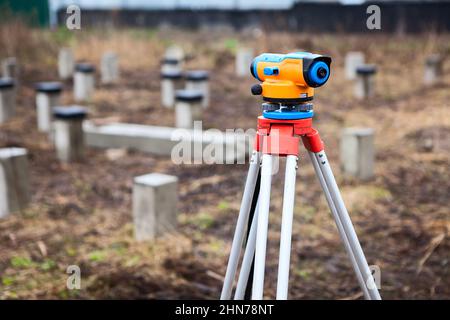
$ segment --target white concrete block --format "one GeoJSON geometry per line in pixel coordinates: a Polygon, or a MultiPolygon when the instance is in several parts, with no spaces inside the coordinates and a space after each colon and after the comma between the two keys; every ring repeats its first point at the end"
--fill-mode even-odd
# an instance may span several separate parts
{"type": "Polygon", "coordinates": [[[71,78],[73,76],[75,65],[75,59],[72,50],[69,48],[61,48],[59,52],[58,59],[58,67],[59,77],[64,80],[71,78]]]}
{"type": "Polygon", "coordinates": [[[235,63],[236,73],[238,77],[249,77],[250,75],[250,66],[255,56],[254,51],[253,49],[249,48],[238,48],[237,52],[236,53],[236,59],[235,63]]]}
{"type": "Polygon", "coordinates": [[[103,55],[101,63],[101,80],[103,84],[108,84],[113,83],[117,81],[119,77],[119,60],[117,54],[116,54],[112,52],[108,52],[103,55]]]}
{"type": "Polygon", "coordinates": [[[177,199],[178,201],[177,189],[178,177],[156,173],[139,176],[134,178],[132,201],[135,236],[136,240],[140,241],[147,240],[151,240],[167,232],[175,230],[177,225],[177,199]]]}
{"type": "Polygon", "coordinates": [[[362,65],[356,68],[357,76],[354,86],[354,96],[359,99],[367,99],[373,97],[375,93],[375,81],[376,67],[373,65],[362,65]]]}
{"type": "Polygon", "coordinates": [[[427,58],[425,62],[424,83],[427,86],[431,86],[435,84],[443,74],[443,61],[442,57],[438,54],[434,54],[427,57],[427,58]]]}
{"type": "Polygon", "coordinates": [[[161,71],[162,73],[167,72],[182,72],[183,68],[183,61],[181,60],[176,59],[172,58],[164,58],[161,62],[161,71]]]}
{"type": "Polygon", "coordinates": [[[344,174],[358,178],[362,180],[366,180],[372,178],[374,174],[374,159],[375,155],[374,148],[374,130],[370,128],[347,128],[342,131],[340,149],[340,157],[341,167],[344,174]]]}
{"type": "Polygon", "coordinates": [[[203,96],[202,104],[203,108],[208,108],[210,103],[209,80],[209,74],[207,71],[199,70],[190,71],[186,72],[185,76],[186,80],[186,90],[193,90],[201,92],[203,96]]]}
{"type": "Polygon", "coordinates": [[[2,148],[0,151],[0,218],[3,218],[13,212],[26,208],[30,201],[29,178],[27,152],[27,150],[22,148],[2,148]]]}
{"type": "Polygon", "coordinates": [[[72,106],[68,107],[55,107],[53,110],[53,115],[55,119],[53,126],[54,128],[54,141],[58,159],[63,162],[69,162],[80,161],[84,159],[85,149],[84,133],[83,132],[82,123],[87,113],[85,108],[77,106],[72,106]]]}
{"type": "Polygon", "coordinates": [[[19,68],[17,60],[15,57],[11,57],[4,59],[2,62],[2,67],[3,77],[15,79],[17,81],[19,74],[19,68]]]}
{"type": "Polygon", "coordinates": [[[95,86],[95,69],[93,65],[85,63],[81,63],[76,65],[74,79],[74,97],[75,101],[80,102],[85,102],[91,100],[94,92],[95,86]]]}
{"type": "Polygon", "coordinates": [[[118,123],[99,126],[96,126],[91,123],[86,121],[83,126],[86,144],[91,147],[106,148],[124,148],[137,150],[158,155],[170,155],[171,149],[177,143],[171,140],[171,136],[175,128],[140,125],[134,124],[118,123]]]}
{"type": "Polygon", "coordinates": [[[53,119],[52,108],[61,105],[61,98],[62,84],[58,82],[43,82],[36,85],[36,100],[37,118],[37,122],[38,130],[44,132],[50,132],[52,129],[52,123],[53,119]]]}
{"type": "Polygon", "coordinates": [[[203,96],[201,91],[193,90],[178,90],[175,95],[176,99],[175,110],[175,126],[178,128],[184,128],[188,129],[193,128],[195,121],[201,121],[202,117],[203,110],[202,103],[203,96]]]}
{"type": "Polygon", "coordinates": [[[0,78],[0,123],[4,123],[15,115],[16,103],[16,94],[15,83],[13,79],[9,78],[0,78]]]}
{"type": "Polygon", "coordinates": [[[345,58],[345,75],[348,80],[352,80],[356,79],[356,70],[357,68],[365,63],[365,58],[363,53],[361,52],[348,52],[345,58]]]}
{"type": "Polygon", "coordinates": [[[164,107],[169,108],[174,108],[175,102],[175,91],[181,89],[183,85],[183,77],[181,72],[177,71],[166,71],[161,73],[161,102],[164,107]]]}
{"type": "MultiPolygon", "coordinates": [[[[243,162],[252,149],[254,137],[243,134],[231,133],[226,134],[217,130],[213,131],[200,131],[200,134],[195,134],[195,130],[191,129],[180,129],[169,127],[152,126],[122,123],[117,123],[99,126],[95,126],[91,122],[85,121],[83,127],[86,144],[91,147],[104,148],[124,148],[137,150],[156,155],[171,156],[173,148],[185,141],[192,146],[200,146],[201,153],[212,145],[222,149],[227,149],[224,153],[224,160],[226,163],[243,162]]],[[[202,156],[194,152],[192,155],[193,161],[202,160],[202,156]]]]}

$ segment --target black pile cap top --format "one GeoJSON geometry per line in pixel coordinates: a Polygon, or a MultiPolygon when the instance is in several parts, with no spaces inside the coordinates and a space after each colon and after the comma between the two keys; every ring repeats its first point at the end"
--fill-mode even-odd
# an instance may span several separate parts
{"type": "Polygon", "coordinates": [[[15,86],[15,82],[12,78],[8,78],[4,77],[5,78],[0,78],[0,89],[13,88],[15,86]]]}
{"type": "Polygon", "coordinates": [[[86,62],[81,62],[76,64],[75,69],[77,71],[85,73],[91,73],[95,72],[95,68],[94,65],[91,64],[86,62]]]}
{"type": "Polygon", "coordinates": [[[57,119],[67,120],[76,119],[83,119],[85,118],[87,114],[87,110],[85,107],[79,106],[61,106],[59,107],[54,107],[53,110],[53,116],[57,119]]]}
{"type": "Polygon", "coordinates": [[[428,65],[432,65],[441,63],[441,59],[442,59],[440,55],[438,54],[432,54],[426,58],[426,64],[428,65]]]}
{"type": "Polygon", "coordinates": [[[177,71],[173,70],[175,71],[165,71],[161,72],[161,78],[164,79],[180,79],[184,76],[183,75],[181,71],[177,71]]]}
{"type": "Polygon", "coordinates": [[[186,79],[190,81],[203,81],[208,79],[209,78],[209,74],[208,71],[202,70],[194,70],[192,71],[187,71],[185,74],[186,79]]]}
{"type": "Polygon", "coordinates": [[[35,85],[35,88],[37,92],[50,93],[59,93],[62,91],[63,87],[62,83],[60,82],[40,82],[35,85]]]}
{"type": "Polygon", "coordinates": [[[164,58],[161,60],[161,64],[172,65],[176,65],[180,63],[180,60],[179,60],[175,58],[164,58]]]}
{"type": "Polygon", "coordinates": [[[201,91],[195,90],[191,90],[185,89],[183,90],[177,90],[175,94],[175,97],[177,101],[190,102],[197,102],[202,100],[203,98],[203,94],[201,91]]]}
{"type": "Polygon", "coordinates": [[[364,75],[375,74],[377,70],[376,66],[375,65],[371,65],[367,64],[366,65],[362,65],[357,67],[356,69],[356,73],[359,74],[364,75]]]}

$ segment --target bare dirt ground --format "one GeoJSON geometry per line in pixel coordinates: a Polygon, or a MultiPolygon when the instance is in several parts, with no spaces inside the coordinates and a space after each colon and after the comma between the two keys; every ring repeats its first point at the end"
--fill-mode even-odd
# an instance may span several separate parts
{"type": "MultiPolygon", "coordinates": [[[[98,87],[93,100],[89,105],[90,119],[173,126],[173,114],[160,106],[159,62],[165,47],[176,42],[192,57],[185,67],[211,70],[212,106],[204,112],[204,128],[254,128],[261,100],[250,95],[249,88],[255,82],[252,78],[238,79],[234,73],[234,51],[238,45],[252,46],[258,51],[287,52],[300,49],[332,55],[332,77],[326,86],[316,91],[315,124],[326,143],[327,152],[369,263],[381,267],[382,297],[389,299],[450,299],[450,214],[448,205],[450,190],[450,63],[444,64],[445,75],[438,86],[426,89],[422,84],[423,60],[431,52],[450,53],[448,35],[393,36],[372,35],[340,35],[268,34],[263,36],[177,31],[130,30],[120,31],[84,31],[76,35],[35,31],[30,39],[23,35],[22,46],[7,39],[3,28],[3,55],[18,55],[22,63],[17,117],[0,126],[0,147],[19,146],[29,149],[33,198],[29,208],[0,221],[0,299],[23,298],[155,298],[159,299],[196,298],[215,299],[219,296],[247,169],[247,165],[174,165],[169,158],[128,151],[122,157],[113,157],[108,150],[89,149],[85,162],[67,165],[60,164],[45,135],[37,132],[33,85],[37,81],[56,79],[56,58],[58,45],[69,45],[74,48],[77,59],[93,61],[98,67],[101,54],[109,49],[120,54],[122,73],[119,84],[98,87]],[[132,177],[151,172],[164,172],[180,178],[179,231],[152,242],[134,242],[131,212],[132,177]],[[338,141],[341,128],[349,126],[369,126],[376,130],[376,177],[368,182],[360,182],[342,176],[339,169],[338,141]],[[352,84],[343,77],[343,58],[349,50],[360,50],[366,53],[366,60],[378,65],[377,96],[370,101],[360,102],[352,98],[352,84]],[[82,290],[66,290],[66,268],[70,265],[80,265],[82,276],[82,290]]],[[[291,265],[290,299],[357,299],[362,297],[310,163],[302,150],[297,189],[291,265]]],[[[266,285],[267,298],[275,294],[281,211],[282,178],[276,176],[272,195],[266,285]]],[[[71,83],[65,83],[64,103],[72,103],[71,83]]]]}

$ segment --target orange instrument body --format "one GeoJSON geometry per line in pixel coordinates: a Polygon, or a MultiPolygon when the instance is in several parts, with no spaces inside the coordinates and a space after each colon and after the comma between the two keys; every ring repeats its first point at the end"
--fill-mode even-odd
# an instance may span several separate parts
{"type": "Polygon", "coordinates": [[[251,72],[254,77],[262,82],[256,92],[262,95],[265,101],[274,102],[300,103],[312,100],[314,95],[314,88],[323,85],[328,79],[330,75],[330,70],[331,58],[326,56],[319,55],[306,52],[296,52],[287,54],[279,54],[265,53],[260,55],[253,60],[251,67],[251,72]]]}

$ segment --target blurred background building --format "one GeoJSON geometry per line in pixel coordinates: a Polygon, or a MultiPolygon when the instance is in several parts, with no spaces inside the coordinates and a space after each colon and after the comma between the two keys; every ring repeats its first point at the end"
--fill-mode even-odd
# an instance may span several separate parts
{"type": "Polygon", "coordinates": [[[34,16],[34,21],[41,25],[57,26],[65,21],[67,5],[76,4],[82,9],[83,26],[104,25],[150,27],[165,25],[187,28],[198,28],[204,26],[225,26],[240,29],[253,26],[262,27],[269,25],[273,28],[284,30],[329,32],[366,32],[367,7],[371,4],[379,4],[382,14],[382,32],[405,32],[442,31],[450,30],[450,0],[380,0],[376,1],[354,0],[224,0],[220,1],[210,0],[99,0],[95,1],[85,0],[0,0],[0,6],[8,6],[15,12],[20,12],[34,16]]]}

